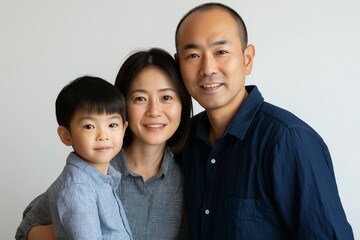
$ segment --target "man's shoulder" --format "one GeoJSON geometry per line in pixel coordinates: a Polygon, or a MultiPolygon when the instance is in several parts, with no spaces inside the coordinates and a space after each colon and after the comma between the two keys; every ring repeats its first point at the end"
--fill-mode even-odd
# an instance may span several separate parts
{"type": "Polygon", "coordinates": [[[283,124],[287,127],[291,128],[294,127],[303,127],[307,128],[309,127],[307,123],[301,119],[296,115],[288,110],[285,109],[267,102],[264,102],[261,107],[260,110],[260,114],[264,114],[264,118],[268,118],[283,124]]]}
{"type": "Polygon", "coordinates": [[[259,115],[260,115],[259,119],[269,127],[267,128],[278,129],[274,132],[283,132],[283,130],[287,130],[284,132],[291,132],[301,134],[309,134],[319,139],[322,139],[320,135],[308,124],[303,120],[293,113],[285,109],[267,102],[264,102],[259,110],[259,115]]]}

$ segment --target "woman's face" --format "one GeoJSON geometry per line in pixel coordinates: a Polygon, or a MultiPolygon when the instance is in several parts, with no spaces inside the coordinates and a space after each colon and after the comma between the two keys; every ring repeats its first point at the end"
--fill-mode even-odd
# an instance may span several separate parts
{"type": "Polygon", "coordinates": [[[168,74],[159,68],[151,66],[145,68],[134,78],[129,90],[129,93],[127,97],[127,110],[129,126],[133,134],[133,141],[139,141],[145,144],[154,145],[165,145],[167,140],[171,137],[179,126],[181,117],[181,112],[182,108],[181,101],[173,84],[168,74]]]}

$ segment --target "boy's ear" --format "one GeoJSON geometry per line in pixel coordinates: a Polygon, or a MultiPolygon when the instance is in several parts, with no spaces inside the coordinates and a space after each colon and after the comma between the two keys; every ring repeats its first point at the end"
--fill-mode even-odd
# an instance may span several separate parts
{"type": "Polygon", "coordinates": [[[57,128],[57,132],[62,142],[67,146],[71,146],[72,144],[71,134],[70,133],[68,129],[62,126],[60,126],[57,128]]]}

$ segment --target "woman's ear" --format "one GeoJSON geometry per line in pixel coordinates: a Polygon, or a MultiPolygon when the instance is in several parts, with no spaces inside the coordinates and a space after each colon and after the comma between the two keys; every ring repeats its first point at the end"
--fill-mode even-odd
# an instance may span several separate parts
{"type": "Polygon", "coordinates": [[[57,132],[61,140],[66,146],[70,146],[72,145],[72,141],[70,131],[66,128],[62,126],[60,126],[57,128],[57,132]]]}
{"type": "Polygon", "coordinates": [[[252,69],[254,60],[255,53],[255,49],[254,45],[250,44],[245,48],[244,53],[245,71],[246,75],[252,74],[251,73],[252,69]]]}
{"type": "Polygon", "coordinates": [[[175,52],[174,57],[175,60],[178,64],[179,62],[179,60],[177,52],[176,54],[175,52]]]}

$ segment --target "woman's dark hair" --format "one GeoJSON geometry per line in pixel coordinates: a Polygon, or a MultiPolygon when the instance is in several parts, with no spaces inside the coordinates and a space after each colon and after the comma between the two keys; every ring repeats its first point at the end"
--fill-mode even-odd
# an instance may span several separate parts
{"type": "Polygon", "coordinates": [[[126,108],[125,99],[121,92],[109,82],[101,78],[89,76],[82,76],[72,81],[61,90],[55,102],[56,116],[58,124],[70,130],[70,122],[76,111],[86,111],[90,113],[108,114],[119,113],[124,124],[126,120],[126,108]]]}
{"type": "MultiPolygon", "coordinates": [[[[122,65],[116,77],[115,86],[120,89],[126,100],[127,99],[131,85],[136,76],[144,69],[150,66],[154,66],[162,70],[168,74],[176,90],[181,102],[182,106],[180,125],[173,135],[167,142],[166,144],[173,153],[177,153],[182,149],[186,142],[189,132],[190,117],[192,116],[192,102],[191,97],[187,91],[182,80],[180,70],[178,64],[170,54],[164,50],[159,48],[152,48],[147,51],[145,50],[135,52],[128,57],[122,65]]],[[[128,146],[132,140],[132,133],[130,128],[128,127],[125,134],[124,141],[124,147],[128,146]]]]}

